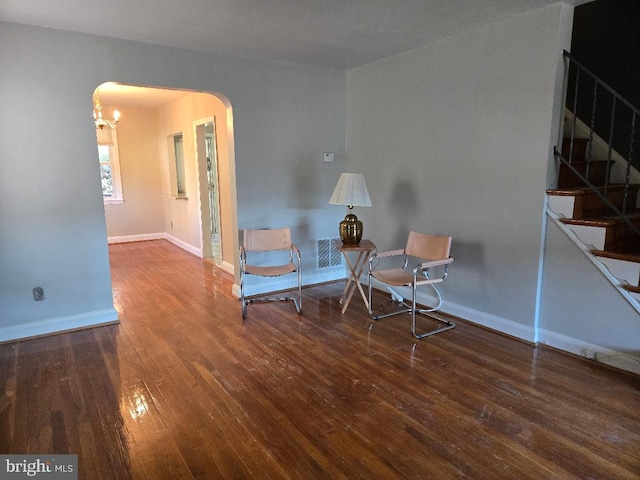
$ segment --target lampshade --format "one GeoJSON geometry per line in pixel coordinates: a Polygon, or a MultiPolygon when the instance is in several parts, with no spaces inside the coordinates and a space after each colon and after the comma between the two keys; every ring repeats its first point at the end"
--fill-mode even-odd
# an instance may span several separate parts
{"type": "Polygon", "coordinates": [[[337,205],[358,206],[371,206],[371,202],[363,174],[347,173],[342,173],[331,197],[329,203],[337,205]]]}
{"type": "Polygon", "coordinates": [[[349,212],[339,226],[340,237],[344,245],[358,245],[362,237],[363,231],[363,227],[362,223],[352,212],[353,206],[371,206],[371,202],[363,175],[362,174],[342,173],[331,197],[329,203],[337,205],[348,205],[349,212]]]}

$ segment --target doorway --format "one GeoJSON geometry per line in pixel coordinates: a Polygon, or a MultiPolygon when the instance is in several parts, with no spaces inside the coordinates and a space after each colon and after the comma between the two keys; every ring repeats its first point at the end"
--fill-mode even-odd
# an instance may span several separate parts
{"type": "Polygon", "coordinates": [[[109,207],[105,209],[109,242],[149,240],[163,238],[200,257],[212,260],[226,271],[233,274],[234,229],[236,224],[235,185],[235,172],[233,151],[231,106],[223,95],[210,93],[115,84],[100,86],[101,99],[105,108],[118,108],[123,113],[117,128],[122,134],[122,161],[125,167],[123,181],[126,199],[117,209],[109,207]],[[183,155],[176,154],[178,144],[182,146],[183,155]],[[225,250],[232,257],[224,259],[225,250]]]}
{"type": "Polygon", "coordinates": [[[215,117],[212,121],[204,124],[204,145],[206,169],[209,215],[210,241],[211,243],[211,257],[216,264],[220,264],[222,260],[221,237],[219,185],[219,175],[215,123],[215,117]]]}

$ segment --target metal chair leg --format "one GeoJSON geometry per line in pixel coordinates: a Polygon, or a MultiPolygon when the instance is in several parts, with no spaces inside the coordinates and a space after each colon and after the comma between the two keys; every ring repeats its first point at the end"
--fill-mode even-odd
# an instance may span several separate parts
{"type": "Polygon", "coordinates": [[[412,329],[411,327],[412,334],[415,338],[420,339],[455,328],[455,323],[447,319],[438,319],[426,314],[437,311],[441,308],[442,302],[442,296],[439,290],[434,284],[429,284],[436,292],[438,299],[438,303],[435,307],[427,309],[418,309],[416,299],[416,286],[412,286],[412,298],[411,305],[407,305],[404,301],[402,303],[406,308],[380,315],[373,315],[371,300],[371,283],[369,286],[369,314],[372,319],[376,321],[389,317],[406,313],[411,313],[412,329]],[[421,314],[430,319],[441,323],[443,326],[421,334],[417,334],[416,318],[416,314],[421,314]]]}
{"type": "Polygon", "coordinates": [[[427,315],[427,313],[438,311],[441,307],[442,303],[442,295],[438,288],[433,284],[429,284],[435,291],[438,298],[438,302],[437,306],[430,309],[416,309],[416,287],[414,283],[412,290],[412,307],[411,311],[412,315],[412,333],[415,338],[420,339],[455,328],[455,323],[449,320],[436,318],[427,315]],[[440,322],[445,325],[422,334],[416,334],[416,313],[424,315],[433,320],[440,322]]]}

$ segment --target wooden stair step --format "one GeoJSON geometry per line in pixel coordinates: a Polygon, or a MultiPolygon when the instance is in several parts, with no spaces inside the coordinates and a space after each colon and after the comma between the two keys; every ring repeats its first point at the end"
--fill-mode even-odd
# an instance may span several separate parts
{"type": "MultiPolygon", "coordinates": [[[[571,188],[565,188],[547,189],[547,193],[552,195],[575,196],[583,196],[596,195],[593,190],[589,187],[575,187],[571,188]]],[[[610,184],[608,187],[608,193],[613,192],[624,191],[624,184],[610,184]]],[[[640,187],[640,185],[636,184],[630,184],[629,188],[637,191],[640,187]]],[[[597,189],[602,192],[604,191],[604,187],[602,186],[597,189]]]]}
{"type": "Polygon", "coordinates": [[[614,249],[613,251],[593,250],[591,252],[609,271],[613,276],[619,279],[622,285],[640,286],[640,252],[636,244],[636,248],[626,248],[614,249]]]}
{"type": "MultiPolygon", "coordinates": [[[[640,238],[622,218],[614,215],[605,215],[607,216],[591,217],[582,219],[568,218],[559,219],[563,224],[570,225],[588,227],[597,227],[606,229],[604,244],[600,249],[608,251],[620,251],[621,249],[632,248],[640,242],[640,238]]],[[[632,223],[636,226],[640,228],[640,211],[635,210],[627,214],[632,223]]]]}
{"type": "Polygon", "coordinates": [[[628,285],[623,285],[622,288],[632,293],[640,294],[640,286],[628,285]]]}
{"type": "MultiPolygon", "coordinates": [[[[559,196],[574,197],[574,201],[572,205],[573,209],[569,217],[579,219],[606,214],[612,210],[606,202],[594,191],[586,186],[581,188],[570,188],[548,189],[547,194],[551,196],[559,196]]],[[[625,186],[621,184],[614,184],[608,186],[606,198],[613,204],[621,210],[624,202],[625,186]]],[[[637,197],[640,185],[630,185],[627,194],[627,205],[636,205],[637,197]]],[[[604,195],[604,187],[600,187],[600,192],[604,195]]]]}
{"type": "Polygon", "coordinates": [[[599,257],[604,257],[619,260],[640,263],[640,248],[638,245],[634,246],[630,246],[626,248],[622,247],[613,249],[609,251],[603,250],[592,250],[592,254],[599,257]]]}
{"type": "MultiPolygon", "coordinates": [[[[580,219],[574,218],[564,218],[560,220],[564,223],[568,224],[601,227],[607,227],[619,225],[626,225],[626,223],[623,219],[616,215],[604,215],[600,216],[597,216],[580,219]]],[[[640,210],[634,209],[633,211],[627,214],[627,215],[634,224],[640,223],[640,210]]]]}

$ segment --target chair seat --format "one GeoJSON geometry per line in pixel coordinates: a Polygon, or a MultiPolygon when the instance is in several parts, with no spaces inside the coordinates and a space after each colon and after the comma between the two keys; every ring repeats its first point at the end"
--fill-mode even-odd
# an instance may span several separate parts
{"type": "Polygon", "coordinates": [[[262,276],[279,276],[295,272],[297,267],[291,262],[285,265],[269,266],[259,266],[245,265],[245,272],[250,274],[262,276]]]}
{"type": "Polygon", "coordinates": [[[408,286],[412,284],[413,279],[412,275],[405,270],[400,268],[383,270],[376,271],[372,271],[371,275],[378,280],[386,284],[396,286],[408,286]]]}

